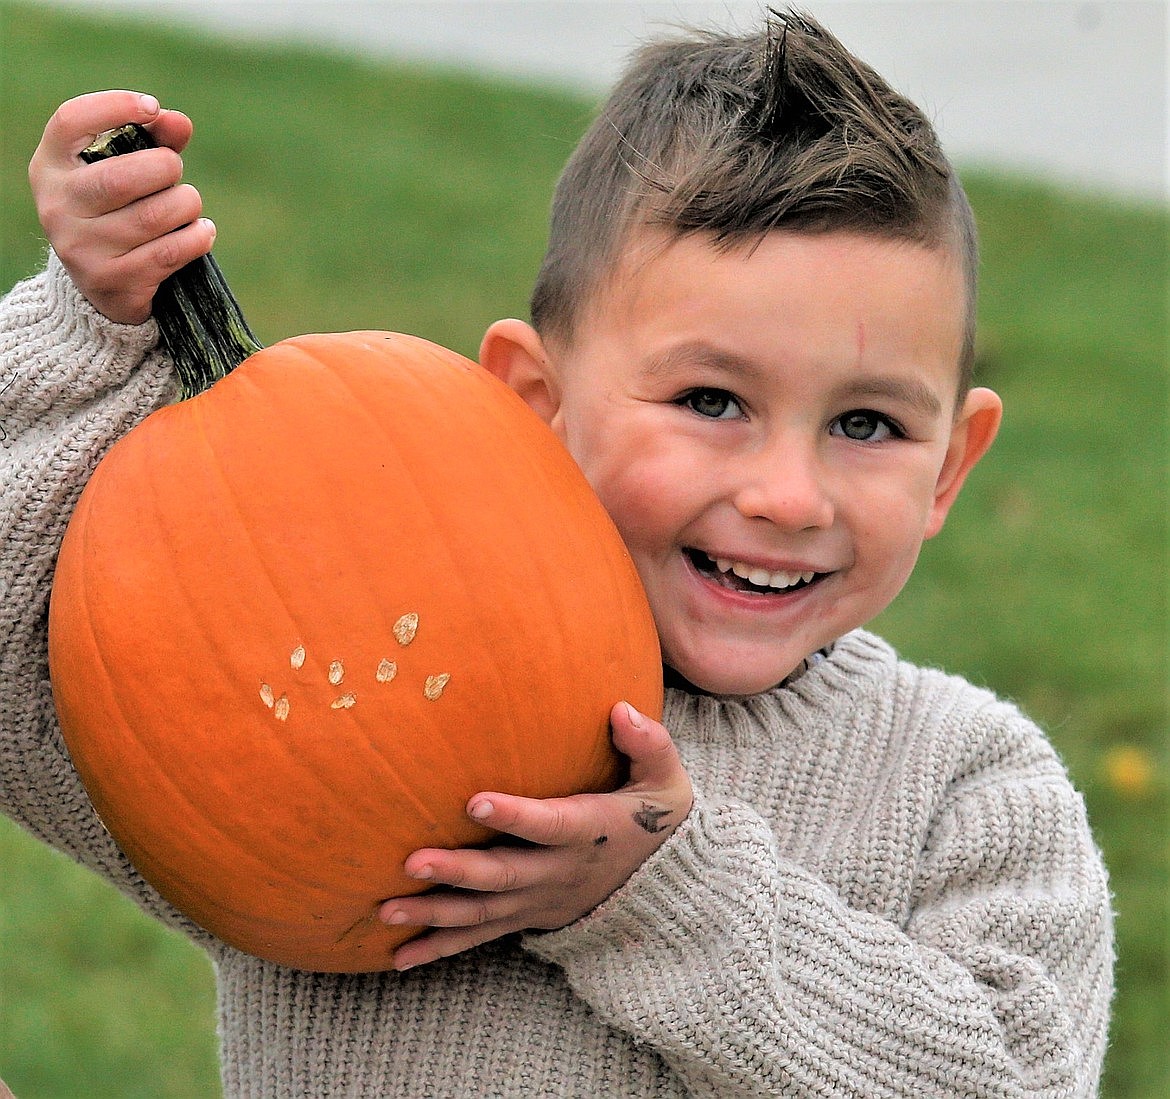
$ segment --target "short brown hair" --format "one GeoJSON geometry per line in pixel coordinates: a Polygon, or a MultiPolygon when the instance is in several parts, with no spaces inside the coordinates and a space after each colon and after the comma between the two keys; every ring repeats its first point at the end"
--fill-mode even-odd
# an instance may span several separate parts
{"type": "Polygon", "coordinates": [[[721,248],[747,244],[770,230],[853,231],[952,249],[963,267],[969,296],[960,386],[969,387],[974,347],[974,308],[978,259],[974,219],[962,187],[927,117],[809,16],[773,11],[760,31],[743,37],[701,32],[651,45],[639,51],[566,165],[554,195],[548,248],[531,298],[532,322],[543,337],[571,341],[580,313],[614,265],[631,230],[653,225],[678,234],[705,233],[721,248]]]}

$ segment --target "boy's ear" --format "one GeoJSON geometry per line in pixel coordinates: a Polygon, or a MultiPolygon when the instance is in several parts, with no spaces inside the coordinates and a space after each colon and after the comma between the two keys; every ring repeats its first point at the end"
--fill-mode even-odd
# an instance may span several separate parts
{"type": "Polygon", "coordinates": [[[506,319],[495,322],[487,329],[480,347],[480,364],[514,390],[546,423],[551,424],[560,406],[560,395],[555,373],[541,337],[531,325],[516,319],[506,319]]]}
{"type": "Polygon", "coordinates": [[[969,392],[953,425],[950,443],[936,486],[934,503],[926,529],[926,537],[930,538],[939,532],[969,472],[989,449],[997,434],[1002,417],[1002,401],[991,389],[975,388],[969,392]]]}

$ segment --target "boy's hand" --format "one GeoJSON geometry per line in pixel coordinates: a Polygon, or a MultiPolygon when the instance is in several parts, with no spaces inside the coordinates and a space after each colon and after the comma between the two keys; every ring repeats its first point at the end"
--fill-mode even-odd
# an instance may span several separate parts
{"type": "Polygon", "coordinates": [[[192,123],[182,112],[161,110],[155,97],[128,91],[106,91],[79,96],[61,105],[50,120],[29,165],[29,177],[38,216],[52,246],[83,295],[103,314],[118,322],[136,324],[147,320],[158,283],[182,266],[210,250],[215,234],[213,223],[200,217],[203,202],[196,188],[181,184],[182,162],[179,154],[191,137],[192,123]],[[161,146],[86,165],[78,154],[101,133],[132,121],[145,125],[161,146]]]}
{"type": "Polygon", "coordinates": [[[614,746],[630,759],[630,781],[616,792],[540,800],[495,793],[480,793],[469,799],[468,812],[473,819],[527,843],[523,846],[501,844],[485,849],[425,849],[412,853],[404,863],[409,876],[452,888],[386,901],[379,913],[388,923],[437,928],[403,945],[395,954],[395,967],[405,969],[455,954],[507,934],[528,929],[556,929],[576,920],[607,898],[664,842],[691,810],[692,788],[665,727],[620,702],[610,713],[614,746]]]}

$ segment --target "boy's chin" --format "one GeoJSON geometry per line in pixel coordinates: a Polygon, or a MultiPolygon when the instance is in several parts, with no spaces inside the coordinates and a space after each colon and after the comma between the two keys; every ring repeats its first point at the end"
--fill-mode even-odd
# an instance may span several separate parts
{"type": "Polygon", "coordinates": [[[689,664],[685,661],[673,661],[668,658],[664,663],[665,686],[684,689],[691,692],[722,696],[747,696],[759,694],[779,685],[803,664],[803,659],[787,670],[775,667],[746,670],[742,668],[725,667],[721,668],[689,664]]]}

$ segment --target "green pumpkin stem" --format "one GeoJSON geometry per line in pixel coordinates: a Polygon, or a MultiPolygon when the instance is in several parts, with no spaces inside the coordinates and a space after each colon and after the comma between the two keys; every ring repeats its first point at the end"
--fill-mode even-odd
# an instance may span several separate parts
{"type": "MultiPolygon", "coordinates": [[[[240,307],[214,258],[209,254],[193,261],[164,280],[158,288],[152,309],[163,344],[173,361],[179,381],[181,398],[186,399],[205,391],[262,347],[248,326],[240,307]]],[[[137,124],[130,124],[104,134],[79,154],[87,163],[158,146],[149,132],[137,124]]]]}

